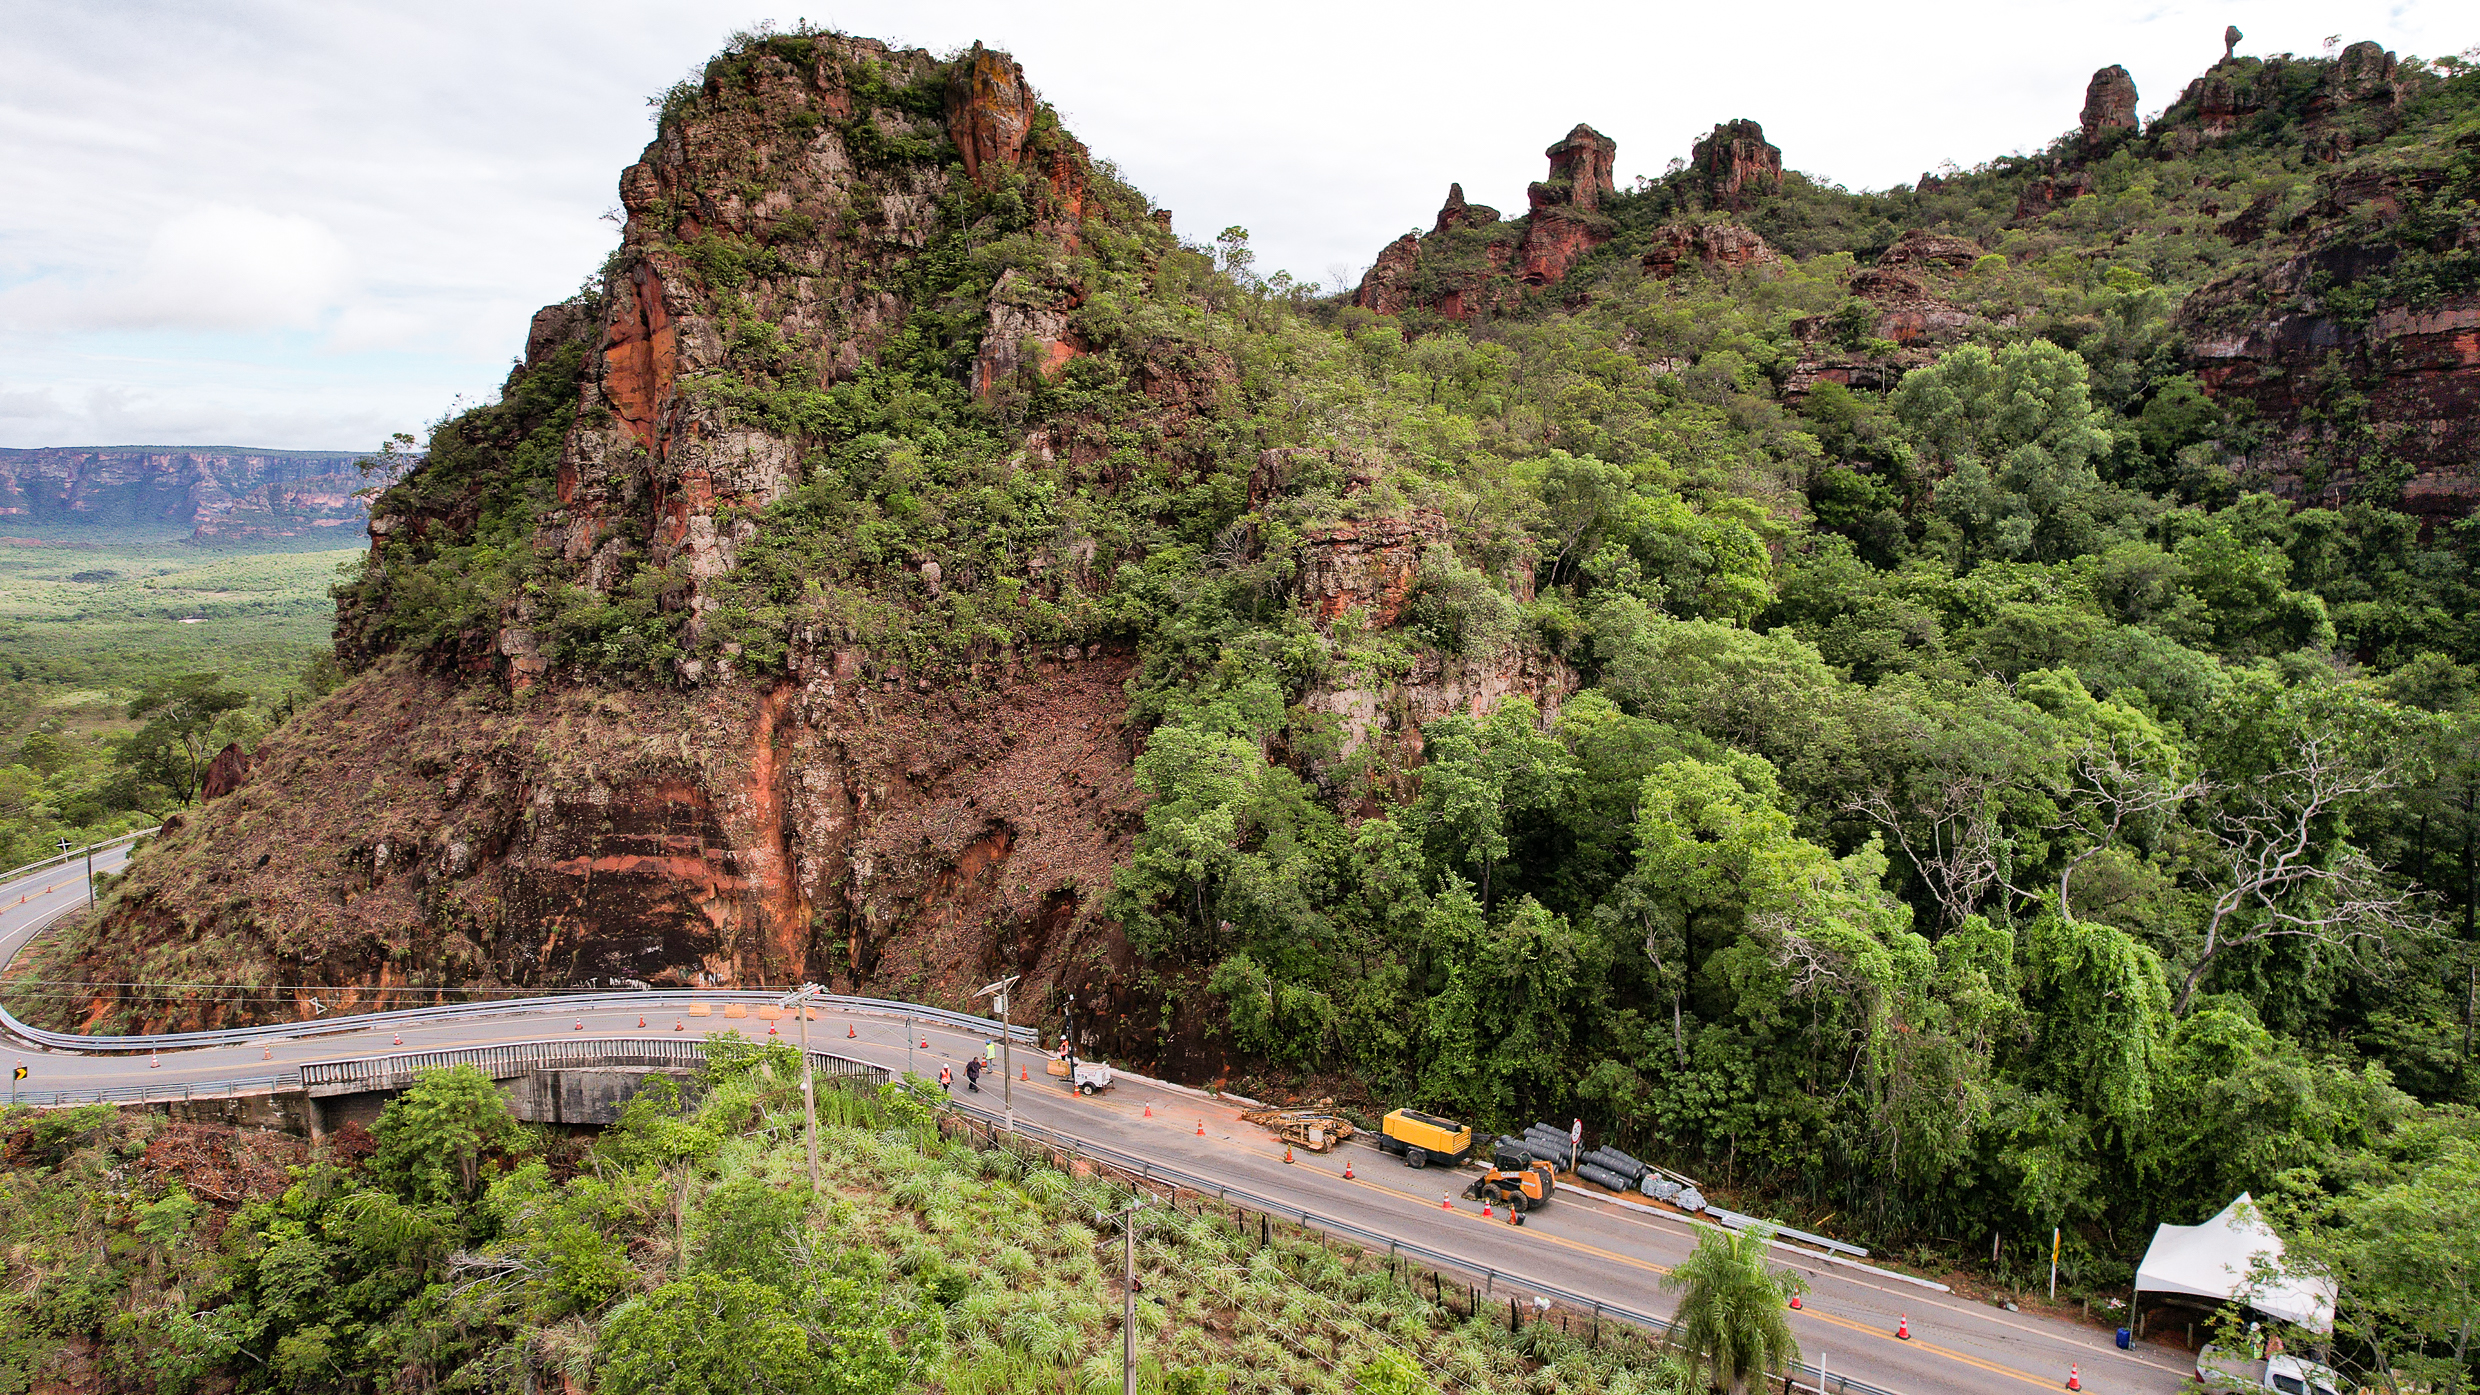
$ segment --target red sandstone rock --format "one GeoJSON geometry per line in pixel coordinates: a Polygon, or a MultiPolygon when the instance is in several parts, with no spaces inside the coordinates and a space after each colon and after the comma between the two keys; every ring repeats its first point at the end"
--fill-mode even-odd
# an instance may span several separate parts
{"type": "Polygon", "coordinates": [[[2080,121],[2084,143],[2088,148],[2110,133],[2137,130],[2137,90],[2130,74],[2121,66],[2114,64],[2096,71],[2089,83],[2080,121]]]}
{"type": "Polygon", "coordinates": [[[1446,528],[1443,516],[1431,509],[1409,516],[1340,521],[1304,531],[1298,587],[1303,606],[1322,627],[1357,610],[1362,614],[1363,629],[1384,629],[1395,625],[1417,582],[1421,555],[1427,547],[1445,544],[1446,528]]]}
{"type": "Polygon", "coordinates": [[[244,751],[236,741],[227,745],[211,761],[202,780],[200,795],[201,801],[218,799],[234,792],[247,781],[255,761],[254,755],[244,751]]]}
{"type": "MultiPolygon", "coordinates": [[[[1406,233],[1383,249],[1364,276],[1355,294],[1355,305],[1385,315],[1399,314],[1412,305],[1412,289],[1420,257],[1420,236],[1416,233],[1406,233]]],[[[1446,216],[1442,210],[1442,223],[1446,216]]]]}
{"type": "Polygon", "coordinates": [[[961,155],[967,177],[987,188],[983,169],[1018,164],[1039,105],[1019,65],[1006,54],[987,50],[977,41],[966,56],[961,70],[949,79],[946,98],[948,132],[961,155]]]}
{"type": "Polygon", "coordinates": [[[1745,208],[1752,199],[1778,191],[1782,175],[1781,152],[1765,140],[1760,122],[1744,119],[1718,124],[1711,134],[1693,144],[1691,166],[1699,173],[1709,194],[1719,207],[1745,208]]]}
{"type": "Polygon", "coordinates": [[[1920,267],[1957,271],[1968,269],[1986,254],[1986,248],[1969,240],[1915,229],[1902,235],[1879,258],[1876,264],[1879,268],[1920,267]]]}
{"type": "Polygon", "coordinates": [[[1501,219],[1498,210],[1485,205],[1475,205],[1467,202],[1460,183],[1451,183],[1448,195],[1438,214],[1433,227],[1433,233],[1443,233],[1458,227],[1485,226],[1497,223],[1501,219]]]}
{"type": "Polygon", "coordinates": [[[2040,176],[2030,181],[2019,195],[2012,219],[2018,223],[2035,220],[2063,204],[2092,193],[2092,177],[2088,171],[2076,170],[2071,172],[2040,176]]]}
{"type": "Polygon", "coordinates": [[[1728,274],[1760,266],[1779,266],[1780,258],[1757,232],[1735,223],[1673,225],[1657,230],[1642,263],[1648,273],[1661,280],[1675,276],[1683,262],[1693,262],[1710,271],[1728,274]]]}
{"type": "Polygon", "coordinates": [[[1400,314],[1416,306],[1459,321],[1519,303],[1520,290],[1510,280],[1538,289],[1561,282],[1583,256],[1610,239],[1612,228],[1598,205],[1614,192],[1612,173],[1616,143],[1582,123],[1546,151],[1551,177],[1528,187],[1529,214],[1518,224],[1501,223],[1497,210],[1467,202],[1460,184],[1453,184],[1428,236],[1410,232],[1384,248],[1355,291],[1355,305],[1383,314],[1400,314]],[[1454,254],[1456,270],[1422,293],[1423,258],[1431,253],[1454,254]]]}
{"type": "Polygon", "coordinates": [[[1601,199],[1614,193],[1615,143],[1585,123],[1578,123],[1567,136],[1544,151],[1550,162],[1549,179],[1529,187],[1528,196],[1535,214],[1550,205],[1563,204],[1587,212],[1597,209],[1601,199]]]}

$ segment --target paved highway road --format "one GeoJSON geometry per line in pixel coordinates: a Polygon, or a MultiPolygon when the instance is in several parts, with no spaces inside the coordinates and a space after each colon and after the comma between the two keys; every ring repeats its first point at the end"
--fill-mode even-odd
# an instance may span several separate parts
{"type": "MultiPolygon", "coordinates": [[[[1695,1245],[1696,1225],[1679,1216],[1650,1216],[1571,1187],[1520,1228],[1481,1218],[1474,1202],[1440,1203],[1466,1179],[1442,1170],[1417,1171],[1359,1144],[1285,1165],[1282,1147],[1224,1103],[1178,1087],[1126,1076],[1111,1092],[1088,1098],[1069,1093],[1032,1063],[1029,1080],[1013,1082],[1014,1114],[1026,1122],[1455,1256],[1508,1277],[1501,1285],[1522,1292],[1524,1279],[1651,1313],[1670,1311],[1658,1280],[1695,1245]]],[[[2105,1395],[2169,1395],[2188,1368],[2179,1351],[2147,1344],[2120,1353],[2101,1329],[1990,1308],[1952,1295],[1783,1251],[1813,1286],[1793,1324],[1806,1358],[1899,1395],[2062,1389],[2071,1363],[2080,1367],[2084,1389],[2105,1395]],[[1912,1340],[1892,1336],[1908,1316],[1912,1340]]],[[[52,1092],[135,1086],[165,1091],[275,1074],[308,1062],[548,1039],[693,1036],[728,1030],[763,1036],[769,1025],[728,999],[667,994],[626,1008],[542,998],[513,1001],[489,1014],[338,1030],[346,1024],[304,1024],[299,1034],[152,1055],[51,1049],[12,1033],[6,1046],[29,1068],[28,1098],[45,1099],[52,1092]]],[[[812,1047],[925,1074],[952,1063],[962,1093],[962,1062],[982,1048],[980,1035],[875,1013],[831,1011],[811,1025],[812,1047]]],[[[0,961],[35,929],[84,900],[83,865],[0,885],[0,961]]],[[[974,1104],[997,1111],[1004,1099],[996,1081],[974,1104]]]]}

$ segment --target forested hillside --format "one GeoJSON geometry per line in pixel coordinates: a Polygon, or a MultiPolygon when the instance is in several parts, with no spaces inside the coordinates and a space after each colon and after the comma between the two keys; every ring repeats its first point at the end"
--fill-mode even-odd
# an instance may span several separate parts
{"type": "MultiPolygon", "coordinates": [[[[1728,122],[1662,176],[1620,188],[1610,139],[1579,126],[1513,220],[1453,195],[1431,230],[1388,247],[1356,295],[1335,298],[1254,265],[1243,229],[1190,240],[1071,138],[1003,54],[930,55],[808,32],[749,36],[667,97],[657,140],[621,180],[629,227],[595,294],[545,311],[505,400],[441,423],[422,467],[377,502],[369,562],[339,593],[339,654],[362,675],[264,743],[259,775],[145,856],[99,921],[53,946],[56,980],[395,985],[812,979],[935,1000],[1019,970],[1044,1013],[1076,992],[1101,1050],[1188,1076],[1326,1077],[1496,1127],[1578,1113],[1596,1135],[1894,1244],[1948,1256],[2065,1227],[2069,1285],[2115,1293],[2156,1221],[2197,1222],[2245,1188],[2305,1228],[2371,1215],[2351,1199],[2471,1166],[2480,845],[2480,538],[2469,409],[2480,389],[2480,73],[2457,59],[2228,57],[2147,126],[2123,72],[2097,75],[2082,124],[2046,152],[1857,195],[1788,169],[1755,121],[1728,122]]],[[[2371,1279],[2344,1285],[2354,1332],[2451,1344],[2453,1324],[2371,1279]]],[[[63,1021],[187,1023],[227,1011],[194,989],[59,1007],[63,1021]]]]}

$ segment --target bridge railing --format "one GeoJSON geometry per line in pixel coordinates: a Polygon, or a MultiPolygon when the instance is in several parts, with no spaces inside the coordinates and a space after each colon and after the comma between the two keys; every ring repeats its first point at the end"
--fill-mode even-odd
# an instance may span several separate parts
{"type": "Polygon", "coordinates": [[[198,1100],[284,1092],[302,1088],[299,1072],[284,1072],[273,1075],[210,1080],[93,1087],[70,1090],[28,1089],[17,1092],[16,1103],[40,1107],[57,1107],[120,1102],[167,1102],[177,1100],[198,1100]]]}
{"type": "MultiPolygon", "coordinates": [[[[698,1066],[708,1061],[706,1041],[665,1038],[554,1040],[395,1054],[303,1065],[298,1073],[301,1087],[316,1090],[380,1090],[410,1087],[423,1071],[471,1064],[499,1080],[543,1069],[698,1066]]],[[[887,1068],[831,1053],[810,1051],[813,1073],[824,1078],[851,1078],[875,1087],[893,1078],[887,1068]]]]}
{"type": "MultiPolygon", "coordinates": [[[[1433,1268],[1473,1276],[1489,1294],[1503,1281],[1514,1291],[1540,1296],[1577,1311],[1630,1324],[1658,1338],[1667,1337],[1672,1325],[1665,1317],[1605,1299],[1592,1297],[1439,1250],[1360,1223],[1306,1209],[1069,1134],[1017,1120],[1012,1123],[996,1113],[961,1100],[951,1100],[954,1111],[1077,1155],[1099,1161],[1147,1181],[1157,1181],[1351,1240],[1370,1249],[1411,1258],[1433,1268]]],[[[1792,1371],[1801,1390],[1823,1390],[1832,1395],[1894,1395],[1884,1389],[1847,1376],[1825,1372],[1813,1363],[1798,1363],[1792,1371]]]]}

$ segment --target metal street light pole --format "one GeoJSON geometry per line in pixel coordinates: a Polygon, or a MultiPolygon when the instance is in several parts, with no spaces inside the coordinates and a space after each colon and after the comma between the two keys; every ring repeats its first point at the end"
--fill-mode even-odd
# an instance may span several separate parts
{"type": "Polygon", "coordinates": [[[780,1002],[793,1008],[798,1018],[800,1039],[802,1092],[803,1096],[808,1168],[813,1197],[820,1193],[820,1179],[813,1063],[810,1055],[807,1027],[810,999],[820,991],[817,984],[805,984],[780,1002]]]}
{"type": "Polygon", "coordinates": [[[995,999],[994,1006],[1000,1015],[1002,1024],[1001,1047],[1001,1060],[1003,1080],[1003,1104],[1012,1130],[1012,1086],[1014,1077],[1012,1063],[1009,989],[1022,975],[1011,975],[978,991],[974,996],[978,998],[991,997],[995,999]]]}
{"type": "Polygon", "coordinates": [[[1122,1224],[1124,1235],[1123,1334],[1123,1395],[1134,1395],[1134,1214],[1145,1205],[1146,1198],[1141,1194],[1128,1207],[1116,1213],[1098,1214],[1098,1221],[1106,1224],[1116,1219],[1122,1224]]]}

